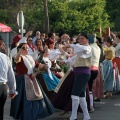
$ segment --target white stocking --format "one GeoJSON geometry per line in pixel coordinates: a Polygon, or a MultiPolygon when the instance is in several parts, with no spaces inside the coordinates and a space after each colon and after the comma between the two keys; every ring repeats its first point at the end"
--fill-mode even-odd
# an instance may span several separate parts
{"type": "Polygon", "coordinates": [[[90,118],[87,107],[87,105],[85,97],[80,97],[80,105],[84,115],[84,119],[82,120],[89,120],[90,118]]]}
{"type": "Polygon", "coordinates": [[[72,100],[72,111],[71,115],[70,120],[75,120],[77,117],[77,112],[79,104],[80,101],[78,96],[71,95],[73,96],[71,96],[72,100]]]}
{"type": "Polygon", "coordinates": [[[89,92],[90,100],[90,107],[93,107],[93,96],[92,91],[89,92]]]}

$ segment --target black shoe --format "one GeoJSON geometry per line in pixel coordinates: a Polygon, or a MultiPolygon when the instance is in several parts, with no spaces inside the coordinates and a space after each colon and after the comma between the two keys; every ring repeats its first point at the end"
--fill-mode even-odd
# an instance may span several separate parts
{"type": "MultiPolygon", "coordinates": [[[[67,120],[71,120],[68,118],[64,119],[67,120]]],[[[76,120],[78,119],[73,119],[76,120]]]]}
{"type": "Polygon", "coordinates": [[[62,111],[59,115],[61,116],[62,115],[68,114],[68,111],[62,111]]]}
{"type": "Polygon", "coordinates": [[[96,102],[100,102],[100,99],[98,98],[93,100],[96,102]]]}
{"type": "Polygon", "coordinates": [[[117,92],[116,93],[116,94],[120,94],[120,91],[119,91],[117,92]]]}

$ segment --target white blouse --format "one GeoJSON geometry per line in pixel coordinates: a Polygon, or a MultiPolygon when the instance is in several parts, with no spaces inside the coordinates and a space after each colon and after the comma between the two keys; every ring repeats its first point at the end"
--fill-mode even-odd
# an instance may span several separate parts
{"type": "Polygon", "coordinates": [[[54,60],[58,59],[59,57],[59,55],[63,54],[58,50],[60,49],[52,49],[54,50],[49,50],[49,53],[48,58],[53,61],[54,60]]]}

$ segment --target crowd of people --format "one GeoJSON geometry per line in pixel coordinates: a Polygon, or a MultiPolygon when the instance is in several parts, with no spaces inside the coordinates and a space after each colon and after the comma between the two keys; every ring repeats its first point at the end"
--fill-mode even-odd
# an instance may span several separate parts
{"type": "Polygon", "coordinates": [[[4,72],[0,72],[0,101],[4,101],[0,103],[0,120],[3,120],[4,106],[7,96],[7,90],[6,83],[8,83],[10,94],[11,101],[10,112],[10,116],[15,119],[26,120],[37,120],[42,119],[49,116],[54,113],[57,108],[63,111],[59,115],[63,115],[71,111],[70,120],[77,120],[77,116],[78,112],[83,112],[84,117],[83,120],[91,120],[89,113],[94,111],[94,101],[99,101],[104,98],[112,98],[112,92],[120,93],[120,80],[119,76],[120,72],[120,34],[116,35],[112,33],[106,38],[99,37],[94,34],[89,34],[86,32],[82,32],[78,35],[72,37],[65,33],[60,33],[58,36],[54,33],[49,33],[47,36],[45,33],[41,33],[38,30],[35,37],[32,37],[32,31],[28,31],[22,39],[20,35],[16,35],[13,39],[11,47],[11,54],[12,60],[7,60],[9,59],[6,55],[5,45],[1,37],[0,42],[0,65],[4,72]]]}

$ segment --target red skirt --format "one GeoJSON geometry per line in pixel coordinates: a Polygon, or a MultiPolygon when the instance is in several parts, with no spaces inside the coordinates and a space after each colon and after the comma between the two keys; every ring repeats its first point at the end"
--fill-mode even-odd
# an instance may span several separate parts
{"type": "Polygon", "coordinates": [[[119,75],[120,73],[120,58],[116,57],[113,59],[113,63],[116,63],[119,71],[119,75]]]}

